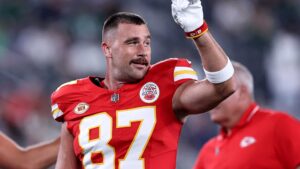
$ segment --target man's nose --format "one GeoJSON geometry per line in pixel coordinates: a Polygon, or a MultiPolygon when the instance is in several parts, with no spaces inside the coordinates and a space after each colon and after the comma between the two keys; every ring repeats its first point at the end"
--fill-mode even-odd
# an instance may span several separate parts
{"type": "Polygon", "coordinates": [[[146,45],[142,43],[138,45],[138,56],[145,57],[147,56],[147,52],[149,49],[150,48],[146,45]]]}

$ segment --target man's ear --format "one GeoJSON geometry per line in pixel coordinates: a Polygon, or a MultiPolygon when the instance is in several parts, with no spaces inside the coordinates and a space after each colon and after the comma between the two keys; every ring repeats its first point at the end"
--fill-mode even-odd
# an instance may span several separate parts
{"type": "Polygon", "coordinates": [[[110,46],[105,42],[102,42],[101,44],[101,48],[103,52],[106,57],[111,57],[112,55],[110,46]]]}
{"type": "Polygon", "coordinates": [[[240,89],[240,97],[242,97],[242,99],[246,99],[244,98],[249,97],[250,93],[250,92],[246,86],[245,85],[241,85],[239,91],[240,89]]]}

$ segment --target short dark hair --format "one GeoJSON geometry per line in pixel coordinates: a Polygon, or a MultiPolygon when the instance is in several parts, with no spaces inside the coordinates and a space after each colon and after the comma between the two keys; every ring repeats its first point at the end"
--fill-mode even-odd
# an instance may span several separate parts
{"type": "Polygon", "coordinates": [[[116,13],[107,18],[105,22],[104,23],[102,31],[102,36],[109,30],[113,28],[116,28],[120,23],[124,23],[140,25],[146,24],[145,20],[140,16],[138,14],[127,12],[120,12],[116,13]]]}

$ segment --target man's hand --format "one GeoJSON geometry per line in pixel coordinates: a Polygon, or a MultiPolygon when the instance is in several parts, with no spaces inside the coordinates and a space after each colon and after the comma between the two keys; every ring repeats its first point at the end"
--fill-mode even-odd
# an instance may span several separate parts
{"type": "Polygon", "coordinates": [[[180,25],[183,30],[187,33],[189,32],[193,32],[202,26],[204,22],[203,15],[203,11],[202,7],[201,2],[200,0],[172,0],[172,15],[176,23],[180,25]]]}

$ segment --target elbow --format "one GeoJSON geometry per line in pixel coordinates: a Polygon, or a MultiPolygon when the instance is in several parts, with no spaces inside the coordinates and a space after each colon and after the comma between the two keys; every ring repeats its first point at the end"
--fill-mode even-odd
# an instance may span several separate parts
{"type": "Polygon", "coordinates": [[[231,84],[226,87],[225,92],[224,90],[225,96],[224,97],[226,98],[233,94],[235,91],[236,93],[237,87],[237,86],[235,82],[231,82],[231,84]]]}
{"type": "Polygon", "coordinates": [[[221,84],[217,84],[216,87],[216,91],[220,99],[223,100],[225,99],[234,93],[237,89],[237,83],[235,77],[232,77],[232,78],[225,82],[221,84]]]}

